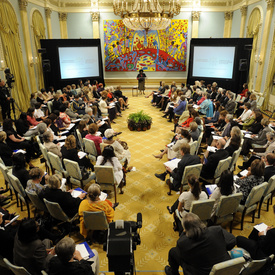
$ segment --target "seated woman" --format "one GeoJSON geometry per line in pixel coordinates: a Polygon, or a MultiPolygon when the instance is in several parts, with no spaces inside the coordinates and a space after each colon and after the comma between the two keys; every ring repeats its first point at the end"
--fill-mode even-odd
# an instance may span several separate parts
{"type": "Polygon", "coordinates": [[[6,142],[7,136],[6,132],[2,131],[0,133],[0,156],[2,160],[6,166],[12,166],[12,157],[13,153],[12,149],[8,146],[6,142]]]}
{"type": "Polygon", "coordinates": [[[79,209],[78,214],[79,212],[80,224],[80,232],[86,239],[88,235],[88,232],[85,226],[84,222],[83,213],[84,211],[95,212],[102,211],[105,213],[106,217],[108,223],[112,222],[114,218],[114,209],[112,208],[112,204],[111,202],[107,200],[103,200],[103,202],[99,197],[101,193],[100,187],[98,184],[92,183],[88,189],[88,191],[87,198],[80,203],[79,209]]]}
{"type": "Polygon", "coordinates": [[[65,106],[66,110],[65,108],[65,114],[69,116],[70,119],[76,119],[80,116],[76,113],[74,113],[70,106],[70,102],[66,101],[61,105],[65,106]]]}
{"type": "Polygon", "coordinates": [[[78,152],[76,148],[76,138],[72,135],[70,135],[66,138],[64,146],[61,147],[62,158],[65,159],[71,160],[76,162],[80,165],[78,166],[83,166],[87,168],[92,168],[90,169],[94,170],[94,166],[93,165],[87,157],[85,155],[84,157],[80,159],[78,156],[78,152]]]}
{"type": "Polygon", "coordinates": [[[86,138],[93,141],[95,145],[97,152],[98,157],[101,154],[100,143],[102,143],[102,138],[100,136],[96,136],[97,130],[98,132],[98,128],[97,124],[93,123],[89,125],[88,131],[89,133],[84,137],[86,138]]]}
{"type": "Polygon", "coordinates": [[[242,123],[248,119],[252,113],[252,110],[249,108],[251,108],[251,104],[248,102],[247,101],[244,105],[244,110],[242,114],[238,117],[236,121],[239,123],[242,123]]]}
{"type": "Polygon", "coordinates": [[[88,133],[88,128],[87,121],[83,120],[83,117],[81,121],[80,121],[78,125],[78,129],[80,133],[82,138],[86,138],[85,137],[89,132],[88,133]]]}
{"type": "Polygon", "coordinates": [[[258,186],[264,182],[264,173],[265,165],[263,161],[257,159],[253,161],[250,168],[248,168],[248,174],[236,180],[235,184],[241,186],[238,188],[238,192],[242,192],[243,193],[243,197],[240,203],[240,204],[244,205],[247,198],[250,193],[250,192],[254,186],[258,186]]]}
{"type": "Polygon", "coordinates": [[[130,162],[131,156],[131,154],[126,143],[121,142],[119,139],[113,140],[115,133],[113,129],[108,129],[105,132],[105,136],[107,138],[103,140],[103,143],[107,145],[111,145],[114,149],[115,156],[117,157],[119,161],[120,161],[125,158],[126,158],[127,162],[124,165],[125,169],[130,162]],[[123,148],[122,144],[126,144],[123,148]]]}
{"type": "Polygon", "coordinates": [[[213,192],[210,196],[210,198],[215,200],[214,206],[213,207],[211,216],[214,216],[216,209],[220,200],[221,196],[228,196],[232,194],[236,193],[236,188],[234,184],[233,175],[233,173],[228,170],[226,170],[222,172],[222,173],[218,183],[217,182],[217,186],[213,192]]]}
{"type": "Polygon", "coordinates": [[[189,132],[191,136],[193,141],[197,141],[199,137],[200,133],[199,129],[198,128],[198,124],[194,121],[190,123],[190,128],[189,132]]]}
{"type": "Polygon", "coordinates": [[[228,138],[226,144],[224,148],[229,154],[229,156],[232,156],[235,151],[238,150],[241,144],[242,134],[238,126],[235,126],[231,128],[230,134],[230,138],[228,138]]]}
{"type": "Polygon", "coordinates": [[[49,263],[49,275],[59,275],[68,274],[75,275],[73,274],[84,275],[99,275],[99,259],[97,251],[93,249],[94,256],[90,259],[88,259],[92,261],[91,262],[83,259],[80,253],[76,248],[75,243],[73,239],[69,237],[65,237],[57,243],[52,254],[56,254],[58,256],[52,258],[49,263]]]}
{"type": "Polygon", "coordinates": [[[270,153],[271,153],[275,152],[275,133],[269,132],[266,134],[268,142],[267,143],[263,148],[258,148],[262,150],[257,150],[252,152],[252,156],[245,162],[244,161],[242,166],[238,166],[239,169],[247,169],[255,159],[262,159],[260,158],[265,157],[270,153]]]}
{"type": "Polygon", "coordinates": [[[242,151],[241,154],[245,156],[248,155],[249,151],[252,147],[252,145],[259,145],[259,147],[263,146],[267,143],[267,139],[266,134],[271,131],[270,127],[268,126],[269,124],[269,120],[268,118],[264,118],[261,120],[261,124],[264,128],[263,129],[259,131],[258,135],[257,137],[254,133],[251,137],[252,138],[244,138],[244,142],[242,147],[242,151]]]}
{"type": "Polygon", "coordinates": [[[66,126],[69,125],[70,125],[71,121],[71,120],[70,116],[66,113],[67,106],[66,105],[62,104],[60,108],[60,112],[59,116],[62,121],[66,126]]]}
{"type": "Polygon", "coordinates": [[[39,238],[37,232],[38,232],[38,228],[37,224],[34,219],[26,219],[28,220],[23,220],[19,226],[18,231],[15,237],[14,242],[14,264],[26,268],[31,274],[36,275],[40,275],[42,270],[47,270],[49,260],[54,256],[49,254],[51,245],[50,239],[46,239],[42,241],[39,238]]]}
{"type": "Polygon", "coordinates": [[[31,107],[29,109],[28,107],[27,114],[27,121],[28,121],[30,126],[36,126],[40,123],[42,122],[40,120],[40,122],[35,119],[37,118],[34,117],[34,113],[35,109],[31,107]]]}
{"type": "Polygon", "coordinates": [[[165,155],[163,154],[167,154],[167,158],[170,160],[174,158],[181,158],[180,149],[182,144],[184,143],[188,143],[193,142],[192,138],[189,132],[189,131],[186,130],[182,128],[180,134],[176,134],[173,139],[172,143],[174,144],[168,147],[165,147],[163,151],[158,155],[152,155],[156,158],[163,159],[161,158],[165,155]]]}
{"type": "Polygon", "coordinates": [[[3,130],[6,132],[7,136],[7,143],[9,147],[13,150],[20,149],[26,149],[26,159],[27,163],[31,166],[33,166],[31,163],[31,157],[34,156],[35,156],[32,142],[29,141],[17,134],[13,127],[13,123],[11,119],[5,119],[3,123],[3,130]]]}
{"type": "Polygon", "coordinates": [[[54,137],[54,136],[51,131],[46,131],[43,135],[43,137],[44,145],[48,152],[53,152],[51,153],[55,154],[61,158],[62,156],[61,152],[61,148],[58,142],[57,144],[53,143],[54,137]]]}
{"type": "Polygon", "coordinates": [[[245,128],[244,125],[246,123],[243,123],[243,129],[246,129],[248,131],[253,133],[251,134],[257,134],[263,129],[263,125],[261,123],[262,118],[263,120],[263,116],[260,110],[256,109],[257,110],[253,111],[255,120],[245,128]]]}
{"type": "Polygon", "coordinates": [[[98,156],[96,163],[96,165],[107,166],[112,166],[114,171],[114,175],[116,182],[120,188],[120,194],[123,194],[122,188],[125,184],[125,182],[123,172],[123,168],[117,157],[115,156],[113,147],[109,145],[104,148],[104,149],[101,156],[98,156]]]}
{"type": "Polygon", "coordinates": [[[186,128],[190,127],[190,123],[197,117],[199,117],[199,115],[197,111],[193,109],[194,110],[191,110],[189,118],[180,125],[179,123],[179,127],[186,128]]]}
{"type": "Polygon", "coordinates": [[[121,108],[121,110],[125,110],[125,108],[128,108],[128,97],[124,96],[121,91],[121,86],[117,86],[117,88],[115,92],[114,93],[115,96],[118,100],[120,104],[121,108]]]}
{"type": "MultiPolygon", "coordinates": [[[[170,214],[174,213],[177,208],[181,217],[183,216],[184,212],[189,212],[193,201],[201,200],[205,200],[209,198],[208,197],[207,195],[203,190],[202,192],[201,187],[198,178],[194,175],[193,174],[188,177],[188,185],[190,189],[189,191],[184,191],[186,192],[181,193],[178,200],[172,205],[172,207],[167,206],[167,208],[170,214]]],[[[180,221],[175,215],[175,221],[179,230],[179,234],[181,234],[183,229],[180,221]]]]}
{"type": "Polygon", "coordinates": [[[107,101],[108,97],[107,95],[108,95],[107,91],[102,91],[101,94],[101,98],[99,104],[99,108],[103,117],[109,117],[110,120],[113,124],[116,117],[116,110],[114,105],[112,109],[112,107],[108,105],[107,101]]]}
{"type": "Polygon", "coordinates": [[[42,110],[42,104],[39,102],[35,104],[34,116],[37,121],[40,121],[46,118],[48,116],[45,116],[44,112],[42,110]]]}
{"type": "MultiPolygon", "coordinates": [[[[48,179],[49,176],[44,174],[44,172],[42,169],[38,168],[34,168],[29,171],[29,175],[30,179],[28,180],[26,189],[30,192],[35,193],[38,195],[42,192],[41,191],[45,189],[45,186],[41,184],[44,176],[48,179]]],[[[45,185],[45,180],[43,180],[43,181],[45,185]]]]}
{"type": "Polygon", "coordinates": [[[215,102],[214,104],[213,102],[214,108],[214,110],[213,117],[206,117],[204,118],[204,122],[205,124],[216,123],[218,121],[220,113],[220,104],[219,102],[215,102]]]}
{"type": "Polygon", "coordinates": [[[26,164],[25,157],[23,153],[17,153],[13,155],[12,160],[13,166],[12,170],[12,174],[18,178],[24,189],[27,187],[27,183],[30,178],[29,172],[26,168],[26,164]]]}
{"type": "Polygon", "coordinates": [[[50,175],[48,179],[48,184],[46,188],[39,194],[39,196],[42,200],[43,202],[43,198],[44,198],[49,201],[58,203],[62,209],[66,214],[70,218],[74,216],[78,211],[79,206],[82,200],[85,196],[86,195],[85,193],[81,193],[77,198],[74,198],[71,194],[71,190],[67,192],[64,192],[60,189],[61,185],[61,177],[57,175],[50,175]]]}

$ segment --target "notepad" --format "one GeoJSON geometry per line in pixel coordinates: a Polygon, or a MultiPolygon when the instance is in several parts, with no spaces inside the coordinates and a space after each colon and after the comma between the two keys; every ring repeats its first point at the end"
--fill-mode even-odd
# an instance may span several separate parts
{"type": "Polygon", "coordinates": [[[175,158],[177,159],[174,159],[164,163],[164,166],[170,168],[171,170],[175,170],[173,169],[177,168],[178,164],[179,163],[181,159],[175,158]]]}
{"type": "Polygon", "coordinates": [[[211,195],[214,191],[217,186],[216,184],[213,184],[209,185],[205,185],[206,188],[209,195],[211,195]]]}
{"type": "Polygon", "coordinates": [[[79,159],[81,159],[87,155],[87,153],[80,151],[79,150],[78,155],[79,159]]]}
{"type": "Polygon", "coordinates": [[[217,150],[217,148],[213,146],[208,146],[207,149],[207,151],[215,153],[217,150]]]}
{"type": "Polygon", "coordinates": [[[12,220],[11,219],[9,223],[5,224],[5,228],[6,227],[11,224],[18,219],[20,215],[15,216],[12,220]]]}
{"type": "Polygon", "coordinates": [[[23,149],[20,149],[12,151],[15,153],[19,153],[26,154],[26,151],[22,150],[23,149]]]}
{"type": "Polygon", "coordinates": [[[83,259],[88,259],[89,257],[89,253],[86,248],[85,244],[77,244],[76,247],[76,251],[77,249],[80,253],[83,259]]]}
{"type": "Polygon", "coordinates": [[[240,172],[240,175],[243,176],[247,176],[248,172],[248,170],[244,170],[240,172]]]}
{"type": "Polygon", "coordinates": [[[80,117],[79,119],[72,120],[73,123],[75,123],[79,121],[81,121],[80,117]]]}
{"type": "Polygon", "coordinates": [[[268,226],[264,223],[261,223],[254,226],[254,228],[260,232],[264,231],[266,236],[266,231],[268,226]]]}

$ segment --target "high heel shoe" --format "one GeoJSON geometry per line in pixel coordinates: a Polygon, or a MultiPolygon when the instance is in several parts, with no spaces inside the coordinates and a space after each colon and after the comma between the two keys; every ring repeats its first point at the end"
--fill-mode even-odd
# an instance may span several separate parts
{"type": "Polygon", "coordinates": [[[151,154],[156,158],[162,159],[163,155],[157,155],[151,154]]]}

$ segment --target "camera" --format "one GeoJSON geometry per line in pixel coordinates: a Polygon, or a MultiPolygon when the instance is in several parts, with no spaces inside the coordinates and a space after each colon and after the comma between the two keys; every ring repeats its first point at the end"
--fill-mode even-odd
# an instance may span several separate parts
{"type": "Polygon", "coordinates": [[[7,68],[4,70],[6,81],[6,82],[9,88],[12,88],[12,83],[16,82],[15,81],[13,73],[12,75],[9,68],[7,68]]]}
{"type": "Polygon", "coordinates": [[[140,245],[141,241],[138,231],[142,226],[142,213],[137,213],[137,222],[131,221],[126,221],[120,220],[113,222],[109,224],[107,239],[107,243],[103,247],[107,254],[109,265],[109,271],[113,271],[116,275],[123,274],[133,274],[134,268],[134,250],[136,250],[137,245],[140,245]]]}

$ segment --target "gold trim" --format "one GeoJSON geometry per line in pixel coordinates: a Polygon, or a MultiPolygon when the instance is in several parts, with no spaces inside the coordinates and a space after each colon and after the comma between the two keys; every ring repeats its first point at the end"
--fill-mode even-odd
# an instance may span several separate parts
{"type": "Polygon", "coordinates": [[[19,8],[19,9],[23,11],[27,11],[28,1],[29,0],[18,0],[19,8]]]}

